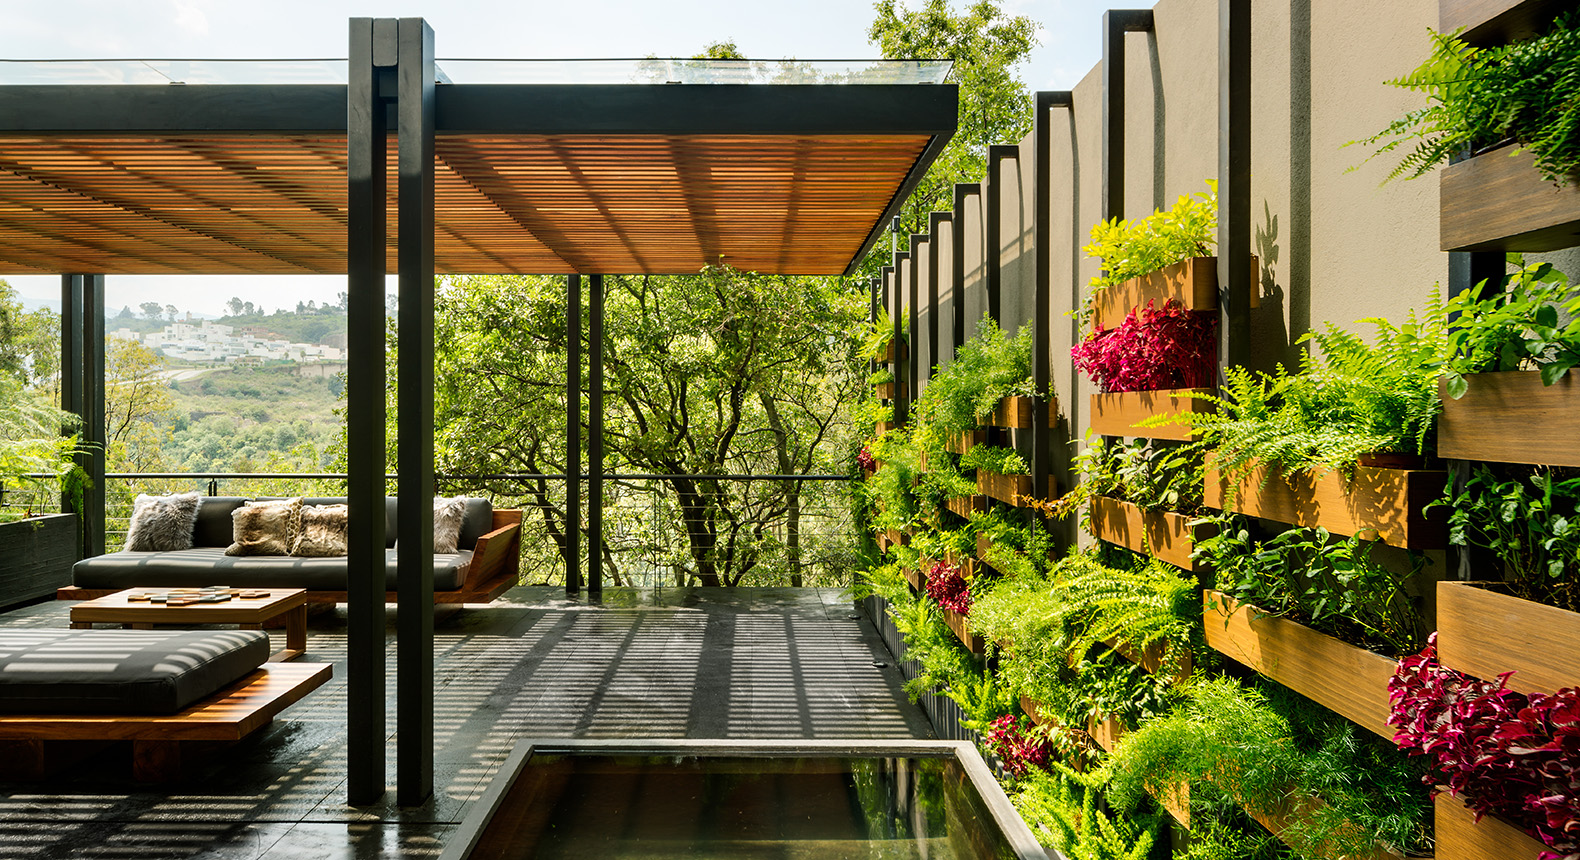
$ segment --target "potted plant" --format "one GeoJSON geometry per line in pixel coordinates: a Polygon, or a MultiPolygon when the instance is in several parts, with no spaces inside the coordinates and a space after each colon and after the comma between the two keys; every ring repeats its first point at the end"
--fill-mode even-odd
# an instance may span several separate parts
{"type": "Polygon", "coordinates": [[[71,565],[80,558],[78,516],[58,513],[58,500],[61,494],[73,499],[78,510],[87,484],[86,472],[73,459],[81,451],[77,436],[63,436],[61,430],[73,426],[77,417],[42,402],[8,374],[0,374],[0,483],[5,497],[0,508],[0,605],[9,605],[53,594],[57,588],[71,585],[71,565]]]}

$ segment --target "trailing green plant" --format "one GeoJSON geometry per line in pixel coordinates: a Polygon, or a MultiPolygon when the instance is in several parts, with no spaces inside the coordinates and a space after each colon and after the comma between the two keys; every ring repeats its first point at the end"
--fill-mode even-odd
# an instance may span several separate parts
{"type": "Polygon", "coordinates": [[[1510,254],[1506,259],[1516,270],[1500,278],[1499,288],[1478,299],[1469,289],[1451,298],[1444,310],[1455,322],[1449,338],[1450,357],[1445,372],[1447,395],[1456,400],[1463,396],[1468,388],[1465,374],[1525,370],[1538,370],[1544,385],[1551,385],[1580,362],[1580,285],[1571,285],[1567,276],[1547,263],[1525,264],[1522,255],[1510,254]],[[1568,319],[1560,323],[1560,314],[1568,319]]]}
{"type": "Polygon", "coordinates": [[[1117,218],[1097,223],[1090,231],[1091,242],[1082,249],[1086,256],[1102,260],[1103,270],[1091,280],[1086,303],[1077,311],[1084,331],[1090,320],[1094,301],[1100,291],[1189,258],[1210,255],[1216,244],[1217,218],[1216,180],[1207,180],[1207,192],[1181,196],[1169,210],[1158,210],[1148,217],[1134,221],[1127,221],[1117,218]]]}
{"type": "Polygon", "coordinates": [[[876,386],[887,384],[894,382],[895,378],[891,369],[886,366],[881,366],[869,375],[869,384],[876,386]]]}
{"type": "MultiPolygon", "coordinates": [[[[86,450],[78,436],[63,433],[80,425],[79,417],[53,406],[23,387],[21,381],[9,373],[0,373],[0,483],[9,491],[26,490],[27,497],[50,499],[46,506],[49,512],[56,510],[55,495],[62,492],[72,501],[74,510],[83,511],[82,498],[92,481],[74,458],[86,450]]],[[[22,516],[30,516],[40,512],[29,505],[23,507],[22,516]]]]}
{"type": "Polygon", "coordinates": [[[1489,550],[1501,563],[1511,591],[1521,598],[1580,612],[1580,470],[1537,466],[1475,464],[1460,489],[1450,484],[1441,503],[1450,505],[1449,522],[1450,544],[1489,550]]]}
{"type": "Polygon", "coordinates": [[[861,490],[873,508],[871,523],[875,528],[905,531],[920,521],[922,511],[916,485],[921,472],[920,453],[911,442],[910,435],[904,428],[897,428],[869,442],[867,450],[879,468],[871,478],[861,483],[861,490]]]}
{"type": "Polygon", "coordinates": [[[1163,824],[1162,815],[1155,809],[1128,816],[1111,815],[1103,801],[1105,782],[1102,777],[1079,772],[1055,762],[1046,770],[1033,770],[1016,781],[1010,794],[1011,800],[1040,843],[1059,852],[1070,860],[1146,860],[1159,839],[1163,824]]]}
{"type": "Polygon", "coordinates": [[[1289,691],[1271,685],[1249,690],[1233,678],[1216,678],[1191,684],[1178,710],[1150,721],[1122,738],[1106,764],[1111,780],[1110,797],[1120,811],[1137,806],[1146,795],[1163,796],[1183,783],[1190,785],[1194,825],[1199,798],[1206,801],[1214,787],[1246,809],[1264,816],[1286,815],[1279,834],[1298,858],[1365,857],[1382,845],[1403,853],[1418,853],[1430,844],[1427,825],[1430,802],[1420,779],[1423,768],[1381,739],[1361,734],[1351,723],[1289,691]]]}
{"type": "Polygon", "coordinates": [[[1580,28],[1580,16],[1572,13],[1558,16],[1545,34],[1532,39],[1484,48],[1468,45],[1456,34],[1431,33],[1432,53],[1417,70],[1387,83],[1427,95],[1427,106],[1411,111],[1371,137],[1352,142],[1377,147],[1369,159],[1412,145],[1387,178],[1415,178],[1465,153],[1477,153],[1512,139],[1518,150],[1531,149],[1542,177],[1559,185],[1573,181],[1580,164],[1580,28]]]}
{"type": "Polygon", "coordinates": [[[960,457],[959,465],[961,469],[980,469],[1002,475],[1012,475],[1027,474],[1030,470],[1023,457],[1014,448],[984,445],[975,445],[965,454],[960,457]]]}
{"type": "Polygon", "coordinates": [[[1417,652],[1426,638],[1425,621],[1405,592],[1405,582],[1419,574],[1428,560],[1424,554],[1408,552],[1408,573],[1401,573],[1374,556],[1380,544],[1357,537],[1336,537],[1323,528],[1293,528],[1264,540],[1253,537],[1248,520],[1233,514],[1205,520],[1217,527],[1216,533],[1197,542],[1191,558],[1216,570],[1216,589],[1269,613],[1294,619],[1319,631],[1363,647],[1378,647],[1395,656],[1417,652]]]}
{"type": "MultiPolygon", "coordinates": [[[[916,421],[934,426],[940,433],[967,432],[977,428],[979,417],[992,411],[1004,397],[1012,395],[1033,396],[1037,395],[1032,379],[1032,329],[1024,325],[1013,338],[1001,331],[993,319],[984,317],[979,323],[976,335],[958,347],[952,361],[938,370],[912,408],[916,421]]],[[[1042,393],[1052,396],[1052,390],[1042,393]]]]}
{"type": "Polygon", "coordinates": [[[1199,395],[1216,406],[1216,412],[1194,412],[1151,418],[1141,423],[1151,426],[1172,423],[1189,425],[1214,452],[1213,467],[1223,473],[1232,491],[1259,463],[1279,468],[1286,474],[1309,470],[1336,470],[1350,476],[1361,454],[1384,452],[1424,455],[1433,450],[1434,421],[1441,409],[1437,380],[1447,356],[1447,326],[1444,304],[1433,292],[1419,320],[1414,309],[1400,326],[1378,318],[1361,319],[1377,329],[1373,343],[1331,324],[1303,336],[1299,342],[1310,343],[1298,373],[1288,374],[1281,365],[1273,375],[1234,367],[1225,369],[1225,383],[1219,395],[1199,395]]]}

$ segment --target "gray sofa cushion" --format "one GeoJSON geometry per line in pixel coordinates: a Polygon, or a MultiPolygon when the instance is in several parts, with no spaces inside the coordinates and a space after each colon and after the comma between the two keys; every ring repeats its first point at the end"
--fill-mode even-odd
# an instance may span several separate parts
{"type": "Polygon", "coordinates": [[[493,508],[490,499],[469,497],[466,502],[458,543],[459,549],[474,549],[478,538],[493,530],[493,508]]]}
{"type": "Polygon", "coordinates": [[[173,714],[229,685],[265,662],[271,652],[268,635],[259,631],[173,631],[36,629],[0,628],[0,712],[44,714],[173,714]]]}
{"type": "Polygon", "coordinates": [[[246,499],[242,497],[203,497],[200,504],[194,529],[194,547],[227,547],[233,542],[233,523],[232,512],[243,505],[246,499]]]}
{"type": "MultiPolygon", "coordinates": [[[[119,552],[82,560],[73,565],[73,584],[80,588],[95,589],[226,586],[296,588],[320,591],[346,591],[347,557],[226,556],[222,547],[201,547],[177,552],[119,552]]],[[[433,556],[434,588],[438,591],[456,590],[462,585],[462,571],[472,558],[470,550],[455,554],[433,556]]],[[[386,550],[386,590],[395,590],[397,578],[395,549],[386,550]]]]}

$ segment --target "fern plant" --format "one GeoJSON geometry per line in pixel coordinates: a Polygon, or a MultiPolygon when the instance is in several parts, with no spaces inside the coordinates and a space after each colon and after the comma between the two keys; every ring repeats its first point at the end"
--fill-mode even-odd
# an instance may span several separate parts
{"type": "Polygon", "coordinates": [[[1055,850],[1070,860],[1147,860],[1159,837],[1163,821],[1157,810],[1129,816],[1111,814],[1104,799],[1105,778],[1054,763],[1048,771],[1033,771],[1015,785],[1011,801],[1042,844],[1055,850]]]}
{"type": "Polygon", "coordinates": [[[940,369],[914,404],[916,422],[933,425],[942,433],[971,431],[977,427],[979,417],[992,411],[1006,395],[1033,396],[1037,394],[1032,381],[1032,329],[1025,325],[1013,338],[1002,332],[990,317],[979,321],[977,335],[959,346],[952,362],[940,369]]]}
{"type": "Polygon", "coordinates": [[[1029,473],[1029,468],[1024,458],[1014,449],[1005,447],[985,445],[975,445],[965,454],[960,457],[960,468],[965,469],[979,469],[1003,475],[1016,475],[1029,473]]]}
{"type": "Polygon", "coordinates": [[[1403,325],[1376,318],[1361,320],[1376,327],[1375,343],[1330,324],[1299,339],[1310,344],[1298,373],[1288,374],[1281,365],[1274,375],[1226,367],[1225,383],[1218,395],[1197,395],[1214,403],[1217,412],[1155,417],[1143,425],[1182,423],[1192,427],[1206,444],[1216,450],[1212,463],[1234,488],[1261,462],[1289,474],[1306,470],[1335,470],[1350,476],[1361,455],[1371,453],[1428,454],[1431,450],[1435,420],[1442,407],[1436,382],[1448,355],[1447,324],[1443,301],[1433,292],[1420,319],[1412,309],[1403,325]]]}
{"type": "Polygon", "coordinates": [[[1433,51],[1425,62],[1410,74],[1387,83],[1426,94],[1429,104],[1396,120],[1377,134],[1354,143],[1378,147],[1368,159],[1414,144],[1386,178],[1415,178],[1463,153],[1480,151],[1513,139],[1519,149],[1530,148],[1541,176],[1562,186],[1573,180],[1580,163],[1580,39],[1579,16],[1572,13],[1558,17],[1547,33],[1537,38],[1489,48],[1470,47],[1455,34],[1431,33],[1433,51]]]}

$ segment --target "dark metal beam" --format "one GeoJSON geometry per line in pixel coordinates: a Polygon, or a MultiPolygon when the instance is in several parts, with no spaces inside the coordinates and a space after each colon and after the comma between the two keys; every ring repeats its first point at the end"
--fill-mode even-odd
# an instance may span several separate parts
{"type": "Polygon", "coordinates": [[[1003,189],[1006,183],[1001,179],[1002,162],[1018,160],[1018,146],[1001,144],[989,146],[984,205],[984,274],[986,295],[987,315],[999,324],[1003,324],[1001,297],[1003,241],[1002,234],[1002,223],[1003,189]]]}
{"type": "Polygon", "coordinates": [[[1069,108],[1073,103],[1070,91],[1040,92],[1035,94],[1033,173],[1034,203],[1033,221],[1034,273],[1034,293],[1032,371],[1035,392],[1033,412],[1031,469],[1034,498],[1049,498],[1049,479],[1052,473],[1053,441],[1049,417],[1051,398],[1046,396],[1051,387],[1051,328],[1053,323],[1051,305],[1051,126],[1050,113],[1056,107],[1069,108]]]}
{"type": "Polygon", "coordinates": [[[604,454],[603,448],[604,414],[604,309],[605,301],[603,275],[593,273],[589,278],[588,362],[589,368],[588,413],[588,521],[587,540],[589,561],[587,590],[589,598],[596,599],[601,596],[603,573],[602,569],[604,454]]]}
{"type": "Polygon", "coordinates": [[[921,246],[926,239],[925,234],[911,234],[908,254],[910,278],[904,279],[903,294],[909,305],[909,329],[911,336],[908,353],[909,363],[908,389],[905,397],[908,413],[910,404],[920,392],[920,383],[927,370],[923,363],[923,347],[930,351],[936,341],[923,341],[925,334],[920,325],[920,312],[921,290],[919,269],[922,261],[921,246]]]}
{"type": "Polygon", "coordinates": [[[908,383],[911,374],[910,369],[916,353],[916,345],[906,340],[905,331],[915,331],[907,324],[911,307],[908,302],[904,276],[905,264],[909,259],[909,255],[895,252],[890,270],[891,317],[893,324],[893,340],[894,344],[907,343],[903,359],[898,349],[894,353],[892,366],[895,385],[895,396],[891,403],[892,419],[896,426],[904,426],[908,421],[909,403],[900,383],[908,383]]]}
{"type": "Polygon", "coordinates": [[[565,394],[566,402],[566,496],[565,537],[566,595],[576,595],[582,586],[580,545],[581,517],[582,428],[581,424],[582,304],[581,275],[573,274],[567,277],[566,326],[567,370],[565,394]]]}
{"type": "Polygon", "coordinates": [[[1153,29],[1153,11],[1148,10],[1110,10],[1104,13],[1102,75],[1103,89],[1102,126],[1102,219],[1124,218],[1126,69],[1125,48],[1125,34],[1131,32],[1145,32],[1153,29]]]}
{"type": "Polygon", "coordinates": [[[386,790],[385,731],[385,396],[385,316],[384,283],[386,243],[386,104],[380,93],[376,57],[389,56],[386,66],[393,66],[396,36],[392,19],[353,18],[350,22],[349,84],[346,89],[348,210],[348,376],[347,405],[349,525],[348,529],[347,704],[348,803],[367,806],[380,798],[386,790]]]}
{"type": "Polygon", "coordinates": [[[39,133],[103,132],[108,133],[169,132],[204,134],[247,132],[301,133],[346,132],[348,87],[343,85],[83,85],[0,85],[0,131],[39,133]]]}
{"type": "Polygon", "coordinates": [[[1219,375],[1227,368],[1247,365],[1251,346],[1250,302],[1253,288],[1251,191],[1251,0],[1219,0],[1219,89],[1218,186],[1219,214],[1217,244],[1219,296],[1219,375]]]}
{"type": "MultiPolygon", "coordinates": [[[[60,359],[60,405],[63,410],[77,416],[81,421],[85,412],[83,337],[82,321],[85,311],[81,275],[61,275],[60,359]]],[[[86,557],[87,530],[89,515],[85,503],[79,511],[68,495],[62,495],[62,511],[79,515],[79,533],[78,558],[86,557]]],[[[89,464],[86,455],[79,455],[76,462],[86,470],[89,464]]]]}
{"type": "Polygon", "coordinates": [[[105,385],[105,304],[103,275],[70,274],[61,276],[61,408],[79,417],[81,425],[77,430],[83,452],[75,458],[90,480],[79,509],[67,498],[62,499],[63,509],[77,514],[80,519],[78,553],[84,558],[102,555],[105,551],[106,456],[105,385]]]}
{"type": "Polygon", "coordinates": [[[402,605],[397,614],[397,801],[400,806],[417,806],[429,798],[433,789],[434,703],[433,535],[434,461],[434,230],[435,226],[434,65],[434,34],[422,18],[398,19],[397,89],[398,143],[397,166],[399,322],[398,329],[398,496],[400,500],[397,533],[403,536],[397,559],[397,585],[402,605]]]}

